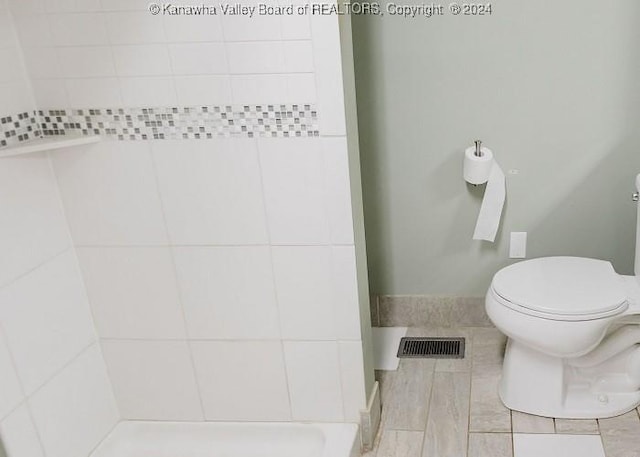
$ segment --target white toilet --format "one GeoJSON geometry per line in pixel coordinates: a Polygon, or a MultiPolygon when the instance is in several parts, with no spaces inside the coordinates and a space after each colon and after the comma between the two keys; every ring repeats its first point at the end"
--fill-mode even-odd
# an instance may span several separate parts
{"type": "MultiPolygon", "coordinates": [[[[506,349],[499,391],[502,401],[508,408],[536,415],[560,418],[603,418],[622,414],[640,405],[640,299],[640,224],[637,225],[635,276],[623,276],[616,273],[608,261],[575,257],[548,257],[523,261],[504,268],[496,273],[486,296],[486,311],[496,327],[509,337],[506,349]]],[[[640,192],[640,174],[636,179],[636,187],[640,192]]],[[[637,216],[640,222],[640,207],[637,216]]]]}

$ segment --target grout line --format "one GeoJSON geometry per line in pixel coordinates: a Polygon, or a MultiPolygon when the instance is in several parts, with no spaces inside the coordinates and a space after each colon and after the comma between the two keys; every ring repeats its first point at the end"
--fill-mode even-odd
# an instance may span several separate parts
{"type": "MultiPolygon", "coordinates": [[[[190,361],[198,396],[202,420],[206,420],[206,415],[203,395],[203,391],[196,366],[193,350],[189,333],[189,329],[184,304],[184,296],[183,287],[178,279],[178,269],[174,249],[170,246],[169,252],[175,284],[177,290],[179,303],[180,312],[182,317],[183,328],[190,361]]],[[[167,220],[165,203],[160,190],[160,180],[158,170],[152,145],[148,145],[148,152],[151,164],[152,172],[154,176],[155,190],[160,203],[165,234],[168,241],[170,238],[169,228],[167,220]]]]}
{"type": "MultiPolygon", "coordinates": [[[[265,227],[268,242],[269,258],[276,309],[277,316],[281,355],[283,366],[285,371],[284,376],[286,386],[290,418],[294,421],[293,406],[293,401],[291,391],[289,376],[289,371],[287,365],[285,351],[285,341],[283,338],[280,300],[279,297],[273,255],[273,250],[271,228],[267,208],[261,154],[261,148],[258,139],[254,139],[255,144],[256,156],[259,172],[259,176],[265,227]]],[[[226,46],[225,48],[225,56],[226,54],[226,46]]]]}
{"type": "Polygon", "coordinates": [[[22,273],[17,276],[10,279],[6,283],[0,284],[0,290],[8,287],[19,281],[32,273],[65,254],[69,251],[73,249],[73,245],[69,243],[65,248],[49,257],[45,260],[39,263],[35,266],[22,273]]]}

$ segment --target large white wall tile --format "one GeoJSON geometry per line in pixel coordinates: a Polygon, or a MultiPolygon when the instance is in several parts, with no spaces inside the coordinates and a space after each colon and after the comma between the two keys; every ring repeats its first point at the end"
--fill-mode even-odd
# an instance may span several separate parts
{"type": "Polygon", "coordinates": [[[9,348],[14,358],[18,374],[27,395],[33,392],[84,349],[94,338],[94,330],[84,288],[73,252],[69,250],[6,287],[0,291],[0,320],[3,324],[9,348]]]}
{"type": "Polygon", "coordinates": [[[286,376],[281,342],[259,341],[229,342],[207,342],[199,341],[192,343],[193,354],[207,420],[244,421],[286,421],[291,419],[286,376]]]}
{"type": "Polygon", "coordinates": [[[69,78],[98,77],[107,77],[115,75],[115,69],[112,55],[111,48],[106,46],[93,46],[89,47],[58,47],[56,48],[61,76],[69,78]]]}
{"type": "Polygon", "coordinates": [[[285,59],[283,45],[281,41],[256,41],[254,42],[239,42],[226,44],[230,72],[238,74],[275,73],[283,73],[285,65],[285,59]]]}
{"type": "Polygon", "coordinates": [[[284,341],[284,349],[286,366],[291,402],[293,420],[326,421],[342,422],[344,420],[338,350],[336,342],[322,342],[284,341]]]}
{"type": "Polygon", "coordinates": [[[343,398],[343,403],[346,421],[360,423],[360,411],[366,408],[366,398],[364,372],[363,350],[361,341],[339,341],[338,345],[340,360],[340,367],[343,398]]]}
{"type": "Polygon", "coordinates": [[[0,43],[0,61],[4,63],[0,68],[0,84],[3,84],[20,81],[24,76],[24,72],[21,63],[21,55],[18,46],[14,46],[3,48],[0,43]]]}
{"type": "Polygon", "coordinates": [[[147,0],[100,0],[102,9],[104,11],[148,11],[148,7],[149,3],[147,0]]]}
{"type": "Polygon", "coordinates": [[[72,235],[76,245],[163,245],[168,243],[148,143],[144,142],[105,142],[90,146],[64,151],[58,151],[53,156],[53,162],[72,235]]]}
{"type": "Polygon", "coordinates": [[[232,103],[233,98],[232,96],[230,80],[228,76],[176,76],[175,79],[176,90],[179,104],[185,106],[222,105],[232,103]]]}
{"type": "Polygon", "coordinates": [[[0,102],[5,113],[17,113],[25,111],[30,111],[35,109],[35,103],[33,99],[33,95],[28,84],[26,84],[22,81],[19,82],[0,85],[0,102]]]}
{"type": "Polygon", "coordinates": [[[282,335],[286,339],[360,339],[359,315],[354,247],[304,246],[274,246],[272,249],[274,270],[282,335]]]}
{"type": "Polygon", "coordinates": [[[14,411],[6,418],[0,422],[0,435],[2,438],[2,444],[9,457],[44,457],[43,449],[27,407],[26,403],[14,411]]]}
{"type": "Polygon", "coordinates": [[[326,169],[326,189],[327,207],[331,232],[331,240],[333,244],[354,244],[354,237],[350,185],[348,154],[346,138],[341,137],[337,138],[321,138],[322,152],[326,169]]]}
{"type": "Polygon", "coordinates": [[[302,139],[284,138],[282,139],[262,139],[258,140],[263,178],[264,191],[271,241],[275,244],[326,244],[330,242],[330,235],[325,200],[325,174],[320,140],[314,139],[302,139]]]}
{"type": "Polygon", "coordinates": [[[52,78],[59,77],[60,72],[56,50],[54,46],[43,46],[41,47],[33,47],[23,48],[23,54],[26,66],[30,79],[43,78],[52,78]]]}
{"type": "MultiPolygon", "coordinates": [[[[165,30],[167,41],[175,43],[208,42],[223,41],[222,25],[220,17],[207,15],[208,16],[165,16],[162,18],[165,30]]],[[[197,5],[203,5],[200,1],[197,5]]]]}
{"type": "Polygon", "coordinates": [[[317,99],[317,92],[314,73],[298,73],[296,74],[289,74],[286,76],[287,92],[285,101],[291,103],[316,103],[317,99]]]}
{"type": "Polygon", "coordinates": [[[7,0],[5,6],[0,6],[0,11],[4,7],[8,12],[9,8],[14,15],[20,15],[42,13],[45,11],[45,5],[44,0],[7,0]]]}
{"type": "Polygon", "coordinates": [[[44,153],[12,158],[3,158],[0,170],[0,212],[3,216],[0,228],[0,284],[5,284],[39,265],[46,260],[70,246],[71,242],[59,199],[57,195],[55,179],[51,170],[49,160],[44,153]]]}
{"type": "MultiPolygon", "coordinates": [[[[287,40],[299,40],[312,38],[311,37],[310,15],[293,15],[291,16],[281,17],[282,35],[282,39],[287,40]]],[[[289,2],[295,5],[303,5],[306,3],[310,3],[306,0],[296,0],[296,1],[289,2]]]]}
{"type": "Polygon", "coordinates": [[[56,109],[62,106],[69,106],[66,88],[65,80],[59,79],[37,79],[32,81],[32,88],[35,101],[39,109],[56,109]]]}
{"type": "Polygon", "coordinates": [[[265,244],[267,240],[266,226],[261,192],[258,160],[254,140],[245,139],[224,140],[165,141],[153,143],[154,158],[156,162],[160,187],[171,241],[175,244],[265,244]]]}
{"type": "Polygon", "coordinates": [[[355,339],[359,340],[361,337],[357,278],[356,259],[354,246],[335,246],[331,248],[332,266],[332,302],[334,310],[335,320],[335,331],[338,339],[355,339]]]}
{"type": "MultiPolygon", "coordinates": [[[[280,17],[273,15],[258,15],[256,14],[252,17],[237,15],[228,15],[222,16],[222,22],[225,40],[229,42],[234,41],[255,41],[280,40],[282,36],[280,17]]],[[[245,3],[245,5],[253,4],[258,5],[258,1],[253,0],[245,3]]]]}
{"type": "Polygon", "coordinates": [[[131,341],[103,340],[102,345],[104,355],[122,417],[126,419],[171,420],[203,420],[202,410],[193,367],[187,343],[183,341],[131,341]]]}
{"type": "Polygon", "coordinates": [[[287,96],[287,81],[286,76],[281,74],[269,75],[235,75],[231,77],[231,81],[233,96],[233,102],[237,104],[268,103],[281,103],[287,96]]]}
{"type": "Polygon", "coordinates": [[[172,74],[171,65],[168,48],[165,44],[154,44],[152,45],[136,45],[116,46],[112,47],[116,72],[120,76],[160,76],[172,74]]]}
{"type": "Polygon", "coordinates": [[[108,40],[107,31],[103,14],[87,13],[66,13],[64,14],[53,14],[49,15],[49,22],[53,38],[53,44],[59,46],[81,46],[104,45],[108,44],[108,40]]]}
{"type": "MultiPolygon", "coordinates": [[[[44,0],[46,10],[52,12],[87,12],[100,11],[101,9],[100,0],[44,0]]],[[[43,0],[34,0],[38,2],[43,0]]]]}
{"type": "Polygon", "coordinates": [[[173,77],[128,77],[119,79],[121,95],[124,106],[131,107],[170,106],[177,106],[177,97],[173,77]]]}
{"type": "Polygon", "coordinates": [[[1,420],[22,401],[24,396],[19,382],[11,356],[5,342],[5,338],[2,332],[0,331],[0,417],[1,420]]]}
{"type": "Polygon", "coordinates": [[[298,246],[294,247],[284,246],[274,246],[273,251],[273,261],[282,334],[284,339],[334,339],[336,334],[335,325],[335,317],[333,304],[331,248],[327,246],[316,246],[312,247],[298,246]]]}
{"type": "Polygon", "coordinates": [[[311,40],[306,41],[284,41],[283,45],[285,61],[284,71],[289,73],[306,72],[314,72],[313,50],[311,40]]]}
{"type": "MultiPolygon", "coordinates": [[[[91,78],[73,79],[65,79],[65,87],[69,105],[74,108],[107,107],[117,107],[121,105],[122,101],[117,78],[91,78]]],[[[60,106],[55,107],[60,109],[60,106]]]]}
{"type": "MultiPolygon", "coordinates": [[[[46,46],[51,45],[53,39],[49,25],[48,15],[44,14],[23,14],[15,16],[15,24],[22,47],[39,46],[46,46]]],[[[16,5],[20,0],[16,0],[11,3],[16,5]]]]}
{"type": "Polygon", "coordinates": [[[338,25],[338,17],[333,15],[320,16],[315,14],[311,19],[315,74],[317,84],[319,121],[319,129],[323,135],[346,135],[346,119],[345,115],[340,40],[340,35],[338,25]]]}
{"type": "Polygon", "coordinates": [[[59,374],[29,399],[29,403],[37,429],[42,440],[47,457],[86,457],[89,453],[115,425],[120,418],[97,342],[84,352],[59,374]]]}
{"type": "Polygon", "coordinates": [[[166,40],[162,20],[158,17],[151,15],[148,10],[143,11],[137,11],[115,12],[105,13],[109,39],[111,44],[141,44],[164,43],[166,40]]]}
{"type": "Polygon", "coordinates": [[[259,247],[179,247],[174,249],[179,281],[189,336],[193,338],[206,339],[259,339],[280,338],[279,327],[270,252],[267,246],[259,247]]]}
{"type": "Polygon", "coordinates": [[[180,75],[226,74],[228,70],[227,60],[223,43],[187,43],[185,44],[173,44],[169,46],[174,74],[180,75]]]}
{"type": "Polygon", "coordinates": [[[78,255],[98,332],[101,338],[164,339],[185,338],[184,320],[179,301],[179,296],[170,248],[166,247],[110,247],[108,248],[78,248],[78,255]]]}

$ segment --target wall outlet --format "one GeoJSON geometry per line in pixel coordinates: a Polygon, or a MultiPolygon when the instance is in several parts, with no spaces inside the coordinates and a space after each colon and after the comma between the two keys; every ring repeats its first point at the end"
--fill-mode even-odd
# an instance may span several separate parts
{"type": "Polygon", "coordinates": [[[527,232],[510,232],[510,241],[509,258],[526,258],[526,252],[527,232]]]}

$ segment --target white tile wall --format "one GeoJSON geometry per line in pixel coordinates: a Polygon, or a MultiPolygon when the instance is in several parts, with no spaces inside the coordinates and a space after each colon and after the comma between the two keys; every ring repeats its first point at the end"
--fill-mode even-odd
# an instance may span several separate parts
{"type": "Polygon", "coordinates": [[[49,16],[49,22],[53,39],[52,45],[63,46],[79,46],[102,45],[108,44],[108,39],[106,25],[103,15],[94,13],[67,13],[63,14],[53,14],[49,16]]]}
{"type": "Polygon", "coordinates": [[[53,109],[60,106],[68,106],[69,103],[66,88],[65,80],[59,79],[38,79],[33,81],[32,86],[37,105],[42,109],[53,109]]]}
{"type": "Polygon", "coordinates": [[[180,16],[178,17],[174,16],[172,17],[163,17],[162,19],[166,35],[167,42],[178,43],[209,42],[223,41],[222,23],[219,16],[194,17],[180,16]]]}
{"type": "Polygon", "coordinates": [[[113,61],[111,48],[107,46],[94,46],[90,47],[60,47],[56,48],[61,76],[69,78],[92,77],[106,77],[115,75],[115,67],[113,61]]]}
{"type": "Polygon", "coordinates": [[[229,67],[230,73],[244,74],[267,73],[281,73],[285,63],[284,47],[282,41],[256,41],[254,42],[244,42],[228,43],[226,46],[228,55],[229,67]]]}
{"type": "Polygon", "coordinates": [[[167,245],[167,239],[151,156],[147,142],[102,142],[94,145],[56,152],[52,158],[73,239],[76,245],[167,245]]]}
{"type": "MultiPolygon", "coordinates": [[[[124,418],[186,420],[355,420],[364,403],[353,235],[345,138],[216,141],[108,142],[51,155],[74,244],[76,245],[116,396],[124,418]]],[[[322,134],[345,135],[337,18],[267,17],[256,18],[151,16],[147,0],[10,0],[33,81],[35,96],[42,107],[201,106],[215,104],[318,103],[322,134]]],[[[20,216],[8,226],[0,226],[0,251],[11,256],[17,272],[3,271],[0,263],[0,285],[31,265],[31,269],[69,245],[63,229],[57,236],[51,210],[35,184],[30,190],[21,167],[11,169],[5,179],[27,188],[20,198],[0,193],[0,208],[20,216]],[[22,264],[13,261],[10,239],[36,240],[22,264]],[[15,210],[26,203],[40,209],[32,216],[15,210]],[[29,195],[43,199],[31,205],[29,195]]],[[[98,415],[90,424],[76,424],[74,414],[87,414],[79,405],[42,435],[48,457],[74,457],[101,431],[109,414],[98,415]],[[86,437],[74,437],[69,443],[61,442],[70,426],[89,427],[86,437]]],[[[79,376],[64,374],[80,362],[73,362],[36,394],[56,391],[59,398],[70,398],[56,378],[68,376],[67,382],[79,376]]],[[[42,426],[45,416],[54,413],[52,394],[34,403],[36,424],[42,426]]],[[[13,107],[21,95],[14,87],[3,91],[13,107]]],[[[105,395],[97,395],[91,406],[106,411],[105,395]]]]}
{"type": "Polygon", "coordinates": [[[313,52],[317,83],[319,119],[320,130],[327,136],[346,136],[346,124],[342,75],[342,67],[340,47],[340,36],[338,26],[338,18],[334,16],[321,16],[317,15],[311,17],[313,52]]]}
{"type": "Polygon", "coordinates": [[[96,106],[118,106],[122,104],[117,78],[83,78],[79,79],[73,78],[69,78],[64,80],[68,103],[73,107],[88,108],[96,106]]]}
{"type": "Polygon", "coordinates": [[[171,241],[178,245],[266,244],[267,238],[258,159],[254,140],[244,140],[178,141],[153,142],[154,159],[157,167],[159,184],[171,241]]]}
{"type": "Polygon", "coordinates": [[[0,228],[0,285],[3,285],[41,264],[46,260],[68,248],[71,244],[62,212],[55,191],[55,179],[51,172],[49,161],[43,153],[34,155],[11,158],[3,158],[0,170],[0,182],[5,191],[0,192],[0,212],[3,216],[0,228]]]}
{"type": "Polygon", "coordinates": [[[320,141],[312,139],[259,139],[260,158],[263,175],[264,194],[271,240],[275,244],[328,244],[330,240],[329,228],[325,198],[325,174],[320,141]]]}
{"type": "Polygon", "coordinates": [[[156,76],[171,75],[172,73],[168,47],[163,44],[145,44],[143,45],[136,45],[116,46],[112,47],[116,71],[119,76],[156,76]]]}
{"type": "Polygon", "coordinates": [[[183,44],[173,44],[169,46],[173,69],[174,74],[180,75],[226,74],[228,71],[227,59],[225,53],[225,48],[223,43],[187,43],[183,44]]]}
{"type": "Polygon", "coordinates": [[[359,412],[364,409],[367,403],[366,394],[362,387],[365,382],[363,368],[364,364],[363,359],[363,350],[361,341],[340,341],[338,344],[340,363],[341,383],[343,398],[343,404],[345,415],[345,420],[352,422],[360,422],[359,412]]]}
{"type": "Polygon", "coordinates": [[[200,341],[192,343],[196,370],[201,388],[206,420],[271,421],[286,421],[291,420],[287,383],[281,342],[242,341],[234,342],[209,342],[200,341]]]}
{"type": "Polygon", "coordinates": [[[98,346],[94,344],[71,363],[60,373],[29,399],[29,405],[46,453],[47,457],[86,457],[95,446],[115,425],[119,418],[118,412],[98,346]]]}
{"type": "Polygon", "coordinates": [[[273,250],[273,261],[281,323],[282,334],[285,339],[336,339],[335,325],[336,319],[333,305],[331,248],[326,246],[316,246],[312,247],[304,246],[293,247],[285,246],[275,246],[273,250]]]}
{"type": "Polygon", "coordinates": [[[106,248],[78,248],[77,252],[84,277],[98,333],[102,338],[149,339],[168,339],[185,338],[185,328],[170,247],[108,247],[106,248]]]}
{"type": "Polygon", "coordinates": [[[0,107],[1,115],[14,114],[21,112],[33,110],[35,106],[23,60],[17,32],[9,10],[3,1],[4,8],[0,8],[0,53],[2,61],[2,65],[0,65],[0,107]]]}
{"type": "Polygon", "coordinates": [[[287,100],[287,80],[285,75],[277,74],[266,74],[262,75],[235,75],[231,77],[231,80],[234,102],[239,104],[252,103],[277,104],[287,100]]]}
{"type": "Polygon", "coordinates": [[[230,79],[228,76],[208,76],[187,76],[181,77],[177,76],[174,78],[175,82],[178,100],[178,104],[182,106],[217,105],[233,104],[230,79]]]}
{"type": "Polygon", "coordinates": [[[165,34],[162,25],[162,20],[158,17],[152,16],[147,10],[142,11],[118,12],[105,13],[107,27],[110,43],[115,45],[120,44],[141,44],[162,43],[166,42],[165,34]]]}
{"type": "Polygon", "coordinates": [[[24,395],[14,367],[14,363],[5,342],[4,333],[0,331],[0,373],[3,373],[0,377],[0,419],[6,417],[23,399],[24,395]]]}
{"type": "Polygon", "coordinates": [[[333,341],[321,342],[291,341],[284,341],[284,350],[291,402],[293,419],[300,420],[332,421],[339,422],[344,420],[339,360],[337,343],[333,341]]]}
{"type": "Polygon", "coordinates": [[[346,138],[342,137],[322,138],[322,154],[324,159],[326,172],[325,185],[326,190],[327,208],[332,244],[354,245],[354,230],[352,214],[348,154],[346,138]]]}
{"type": "Polygon", "coordinates": [[[104,355],[122,417],[128,419],[171,420],[203,420],[203,415],[189,348],[185,341],[135,341],[103,340],[102,345],[104,355]]]}
{"type": "Polygon", "coordinates": [[[44,457],[44,453],[36,430],[26,404],[23,404],[2,421],[0,421],[0,433],[5,450],[9,456],[30,457],[44,457]]]}
{"type": "Polygon", "coordinates": [[[73,252],[69,250],[6,287],[0,290],[0,320],[5,331],[8,346],[14,357],[16,368],[27,395],[31,394],[67,363],[88,346],[94,338],[94,332],[88,304],[73,252]]]}
{"type": "Polygon", "coordinates": [[[166,106],[175,106],[178,104],[176,91],[174,81],[172,77],[128,77],[119,79],[122,102],[125,106],[131,107],[166,106]]]}
{"type": "Polygon", "coordinates": [[[189,336],[198,339],[278,339],[280,335],[270,252],[268,247],[175,247],[176,263],[189,336]]]}

